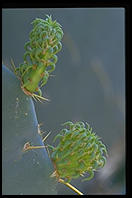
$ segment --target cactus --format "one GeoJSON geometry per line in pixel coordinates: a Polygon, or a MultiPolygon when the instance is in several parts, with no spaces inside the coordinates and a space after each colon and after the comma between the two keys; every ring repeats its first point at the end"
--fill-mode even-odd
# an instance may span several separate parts
{"type": "Polygon", "coordinates": [[[105,145],[98,139],[100,139],[96,134],[92,132],[92,127],[91,129],[87,123],[86,122],[86,126],[82,121],[74,123],[70,122],[65,122],[64,127],[66,124],[69,129],[62,129],[58,135],[54,138],[54,142],[58,138],[59,138],[59,142],[57,146],[55,147],[51,147],[51,158],[53,162],[55,170],[53,174],[52,175],[57,177],[58,181],[60,179],[64,179],[65,182],[70,182],[71,180],[72,179],[77,178],[81,176],[84,176],[87,171],[89,174],[88,178],[83,179],[83,181],[89,180],[93,178],[94,174],[94,170],[95,171],[104,166],[106,161],[107,151],[105,145]]]}
{"type": "MultiPolygon", "coordinates": [[[[58,137],[59,141],[59,142],[57,146],[55,147],[51,145],[47,145],[50,149],[49,155],[53,163],[54,167],[54,171],[51,176],[52,177],[56,177],[57,181],[64,184],[80,195],[84,194],[74,187],[69,183],[72,179],[76,179],[83,176],[83,178],[87,172],[89,174],[88,178],[85,178],[81,181],[91,180],[94,176],[94,172],[101,168],[103,168],[106,162],[106,156],[108,156],[106,147],[102,142],[98,136],[93,132],[88,123],[84,124],[84,122],[80,121],[73,123],[70,121],[67,122],[62,125],[69,127],[69,129],[65,128],[60,131],[55,137],[53,141],[54,142],[58,137]]],[[[29,143],[25,149],[26,151],[34,149],[39,149],[44,147],[42,146],[31,146],[29,143]]]]}
{"type": "Polygon", "coordinates": [[[56,194],[56,181],[60,182],[64,184],[80,195],[84,195],[69,183],[73,179],[79,178],[81,176],[85,177],[85,173],[89,173],[88,178],[83,179],[83,181],[92,179],[94,176],[94,172],[105,165],[107,153],[107,149],[98,136],[94,133],[88,124],[81,121],[73,123],[70,120],[62,125],[68,127],[63,129],[55,137],[53,143],[57,138],[60,140],[58,145],[55,147],[51,145],[44,145],[42,141],[47,138],[49,134],[42,140],[40,130],[40,126],[37,121],[32,98],[39,100],[49,100],[42,96],[41,87],[47,83],[50,73],[54,71],[57,60],[56,54],[60,51],[62,46],[60,42],[63,36],[63,32],[60,24],[52,20],[51,16],[47,16],[46,20],[37,18],[32,22],[33,28],[29,35],[29,40],[24,46],[26,51],[24,55],[24,62],[17,67],[15,65],[13,61],[11,62],[14,69],[14,74],[3,66],[2,73],[3,78],[2,85],[3,100],[2,109],[3,117],[2,121],[3,125],[2,133],[3,167],[3,194],[11,194],[18,195],[16,194],[29,195],[56,194]],[[48,150],[44,149],[49,146],[48,150]]]}
{"type": "Polygon", "coordinates": [[[35,112],[34,105],[31,98],[22,92],[20,86],[20,82],[13,73],[4,66],[2,68],[2,195],[20,195],[18,194],[26,195],[51,195],[57,193],[55,188],[56,184],[55,179],[49,177],[53,171],[53,166],[45,148],[41,149],[37,151],[33,150],[26,152],[23,151],[24,145],[28,142],[34,145],[39,145],[43,146],[43,143],[41,137],[38,133],[38,123],[35,112]]]}
{"type": "Polygon", "coordinates": [[[24,55],[24,63],[20,64],[20,66],[16,68],[12,60],[12,63],[15,73],[20,80],[21,82],[21,87],[25,94],[37,99],[48,100],[43,97],[42,98],[42,93],[40,87],[44,86],[47,82],[51,72],[55,71],[55,65],[57,61],[57,57],[56,54],[61,50],[62,46],[61,42],[60,42],[63,36],[63,32],[61,28],[61,25],[55,21],[52,21],[52,17],[47,15],[46,21],[37,17],[32,23],[33,25],[33,29],[30,33],[29,36],[29,40],[24,46],[26,51],[24,55]],[[38,95],[34,93],[38,91],[38,95]]]}

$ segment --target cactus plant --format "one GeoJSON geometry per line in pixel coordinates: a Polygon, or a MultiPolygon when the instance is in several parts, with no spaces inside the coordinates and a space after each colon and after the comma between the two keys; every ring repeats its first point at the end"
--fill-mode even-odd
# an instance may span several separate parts
{"type": "Polygon", "coordinates": [[[47,144],[46,147],[43,143],[33,104],[32,98],[39,100],[48,100],[42,96],[41,87],[46,84],[51,72],[54,71],[57,60],[56,52],[59,52],[62,46],[60,42],[63,36],[63,32],[60,24],[52,20],[51,16],[47,16],[46,20],[37,18],[32,22],[33,26],[33,30],[30,32],[29,39],[25,46],[24,62],[17,67],[11,59],[15,75],[3,66],[3,79],[2,84],[3,102],[2,106],[3,118],[3,135],[2,139],[3,155],[3,194],[56,194],[56,188],[55,190],[56,181],[63,183],[80,195],[84,195],[69,183],[73,179],[85,175],[88,171],[89,175],[84,181],[92,179],[96,170],[103,167],[105,164],[107,153],[107,149],[98,136],[94,133],[88,124],[81,121],[74,123],[70,121],[63,124],[68,126],[70,128],[65,128],[60,131],[54,139],[55,142],[58,137],[60,141],[57,147],[47,144]],[[47,146],[50,150],[46,151],[47,146]],[[48,157],[47,151],[50,153],[48,157]]]}
{"type": "Polygon", "coordinates": [[[52,21],[52,17],[47,15],[46,21],[37,17],[32,23],[33,25],[33,29],[30,33],[29,36],[29,40],[24,46],[26,51],[24,55],[24,63],[20,64],[20,66],[16,68],[12,60],[12,63],[15,73],[20,80],[21,82],[21,87],[25,94],[30,96],[39,100],[39,99],[46,100],[43,96],[42,98],[42,93],[40,87],[44,86],[47,82],[51,72],[55,71],[55,65],[57,61],[57,57],[56,54],[61,50],[62,46],[61,42],[60,42],[63,36],[63,32],[61,28],[61,25],[55,21],[52,21]],[[38,92],[38,95],[35,94],[35,92],[38,92]]]}
{"type": "MultiPolygon", "coordinates": [[[[87,122],[85,123],[81,121],[74,123],[70,121],[67,122],[62,125],[68,125],[66,126],[70,128],[65,128],[60,131],[55,137],[53,141],[53,143],[57,139],[59,139],[59,144],[55,147],[51,145],[46,145],[51,149],[49,153],[49,155],[53,163],[54,167],[54,171],[51,176],[56,177],[57,181],[64,184],[73,190],[80,195],[84,195],[81,192],[70,184],[68,183],[73,179],[75,179],[83,176],[83,178],[87,172],[89,174],[88,178],[83,179],[82,181],[91,180],[94,176],[94,172],[101,168],[103,168],[106,162],[106,156],[108,156],[106,147],[97,135],[93,132],[92,133],[92,129],[87,122]]],[[[42,146],[31,146],[29,143],[25,149],[26,150],[39,149],[44,147],[42,146]]]]}
{"type": "Polygon", "coordinates": [[[67,126],[67,128],[62,129],[55,137],[53,141],[56,141],[56,139],[59,139],[59,144],[55,147],[48,145],[51,149],[51,157],[54,167],[54,171],[52,174],[52,176],[57,178],[58,182],[65,184],[67,186],[80,195],[84,194],[70,184],[68,183],[73,179],[75,179],[80,177],[84,177],[86,173],[89,173],[88,177],[83,179],[82,181],[91,180],[94,176],[94,172],[101,168],[105,165],[106,160],[106,156],[108,156],[106,147],[102,142],[98,136],[92,131],[92,129],[87,122],[85,123],[81,121],[76,122],[74,123],[70,121],[67,122],[63,124],[63,126],[67,126]]]}
{"type": "Polygon", "coordinates": [[[53,170],[53,166],[45,148],[41,149],[37,152],[34,150],[28,152],[24,152],[23,148],[26,142],[30,142],[34,145],[43,145],[42,139],[38,132],[38,123],[32,99],[26,95],[22,91],[20,87],[20,82],[12,72],[4,66],[2,68],[2,195],[20,195],[18,194],[26,195],[41,195],[48,194],[52,195],[57,193],[55,187],[56,183],[55,179],[49,177],[53,170]]]}
{"type": "Polygon", "coordinates": [[[77,178],[84,175],[87,171],[89,173],[89,177],[84,179],[83,180],[83,181],[92,179],[94,175],[94,171],[104,166],[106,161],[105,155],[107,155],[107,153],[106,146],[98,139],[100,139],[93,131],[92,133],[92,129],[86,122],[86,127],[84,123],[85,122],[79,122],[73,123],[70,121],[63,124],[69,126],[69,129],[66,128],[61,130],[61,132],[54,138],[54,142],[58,137],[60,139],[59,144],[55,147],[51,147],[52,151],[51,156],[55,169],[53,175],[57,177],[58,179],[63,178],[67,181],[65,182],[70,182],[71,180],[72,179],[77,178]]]}
{"type": "Polygon", "coordinates": [[[52,20],[51,16],[47,16],[46,20],[41,19],[37,18],[32,22],[33,26],[33,29],[30,33],[29,37],[29,41],[24,46],[26,51],[24,55],[24,62],[17,67],[16,68],[12,59],[10,59],[14,70],[14,74],[10,71],[3,65],[2,72],[3,79],[2,84],[3,102],[2,106],[3,120],[2,118],[3,126],[2,132],[3,134],[2,138],[3,158],[3,194],[56,194],[56,190],[54,189],[55,183],[56,183],[54,179],[49,177],[50,174],[53,168],[50,158],[48,156],[43,144],[40,134],[38,134],[38,124],[34,108],[33,102],[29,96],[37,99],[48,100],[43,97],[39,86],[41,87],[45,85],[47,82],[51,72],[55,69],[55,63],[57,62],[57,58],[56,53],[59,52],[62,46],[60,42],[62,38],[63,34],[60,24],[52,20]],[[43,149],[39,150],[36,154],[33,150],[29,153],[24,150],[28,142],[37,145],[43,145],[43,149]],[[38,91],[38,95],[34,93],[38,91]]]}

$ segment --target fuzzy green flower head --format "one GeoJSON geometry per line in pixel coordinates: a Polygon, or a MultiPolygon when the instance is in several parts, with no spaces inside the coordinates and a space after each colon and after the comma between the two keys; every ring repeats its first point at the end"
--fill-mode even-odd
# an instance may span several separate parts
{"type": "Polygon", "coordinates": [[[41,64],[39,65],[45,64],[47,67],[49,63],[51,58],[53,63],[54,61],[54,65],[57,61],[57,56],[54,55],[60,51],[62,47],[61,42],[60,42],[63,36],[63,32],[61,28],[61,25],[55,21],[52,20],[51,16],[45,15],[48,17],[44,20],[40,18],[36,18],[32,23],[33,25],[33,29],[30,33],[29,37],[30,41],[25,44],[25,48],[26,52],[24,55],[24,62],[29,64],[28,58],[34,64],[41,64]]]}
{"type": "Polygon", "coordinates": [[[60,51],[62,47],[61,40],[63,36],[63,31],[60,24],[58,22],[54,21],[53,21],[51,16],[45,15],[48,17],[44,20],[40,18],[37,18],[32,22],[33,28],[29,35],[29,40],[24,46],[26,52],[24,54],[24,61],[20,65],[15,71],[17,75],[21,81],[21,87],[25,94],[35,98],[36,97],[39,101],[39,99],[48,100],[42,97],[42,92],[40,88],[45,85],[48,81],[48,80],[51,75],[49,74],[55,70],[55,69],[58,58],[56,54],[60,51]],[[38,91],[38,95],[34,94],[38,91]]]}
{"type": "Polygon", "coordinates": [[[59,138],[59,142],[57,146],[58,147],[52,147],[52,151],[51,158],[53,162],[55,168],[55,172],[51,176],[56,176],[59,180],[59,178],[63,178],[65,181],[70,182],[72,178],[77,178],[81,176],[84,176],[85,172],[89,174],[88,178],[82,180],[88,180],[92,179],[94,175],[94,171],[104,166],[106,161],[107,151],[105,145],[101,142],[99,137],[94,133],[92,132],[92,128],[86,123],[85,125],[82,121],[74,123],[73,123],[69,121],[63,124],[63,125],[68,127],[63,129],[62,129],[59,134],[55,137],[54,141],[58,138],[59,138]]]}

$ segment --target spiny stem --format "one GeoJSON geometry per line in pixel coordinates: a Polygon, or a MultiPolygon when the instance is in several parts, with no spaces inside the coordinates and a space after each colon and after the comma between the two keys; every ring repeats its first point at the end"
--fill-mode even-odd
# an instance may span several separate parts
{"type": "Polygon", "coordinates": [[[73,186],[70,184],[66,182],[62,179],[59,179],[59,182],[64,184],[74,191],[79,195],[83,195],[83,193],[81,192],[73,186]]]}

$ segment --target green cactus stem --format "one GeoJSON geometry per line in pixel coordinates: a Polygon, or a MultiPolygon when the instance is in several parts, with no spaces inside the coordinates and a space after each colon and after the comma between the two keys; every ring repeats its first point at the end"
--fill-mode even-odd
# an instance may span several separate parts
{"type": "Polygon", "coordinates": [[[56,179],[50,177],[54,169],[52,163],[51,159],[50,159],[43,143],[40,135],[38,132],[38,123],[33,102],[31,98],[30,98],[22,92],[20,86],[20,82],[12,72],[4,66],[2,68],[2,194],[5,195],[57,195],[56,186],[57,184],[56,179]],[[29,150],[28,152],[24,152],[24,148],[27,146],[26,142],[30,142],[30,144],[43,146],[43,149],[38,149],[38,153],[34,150],[29,150]]]}

